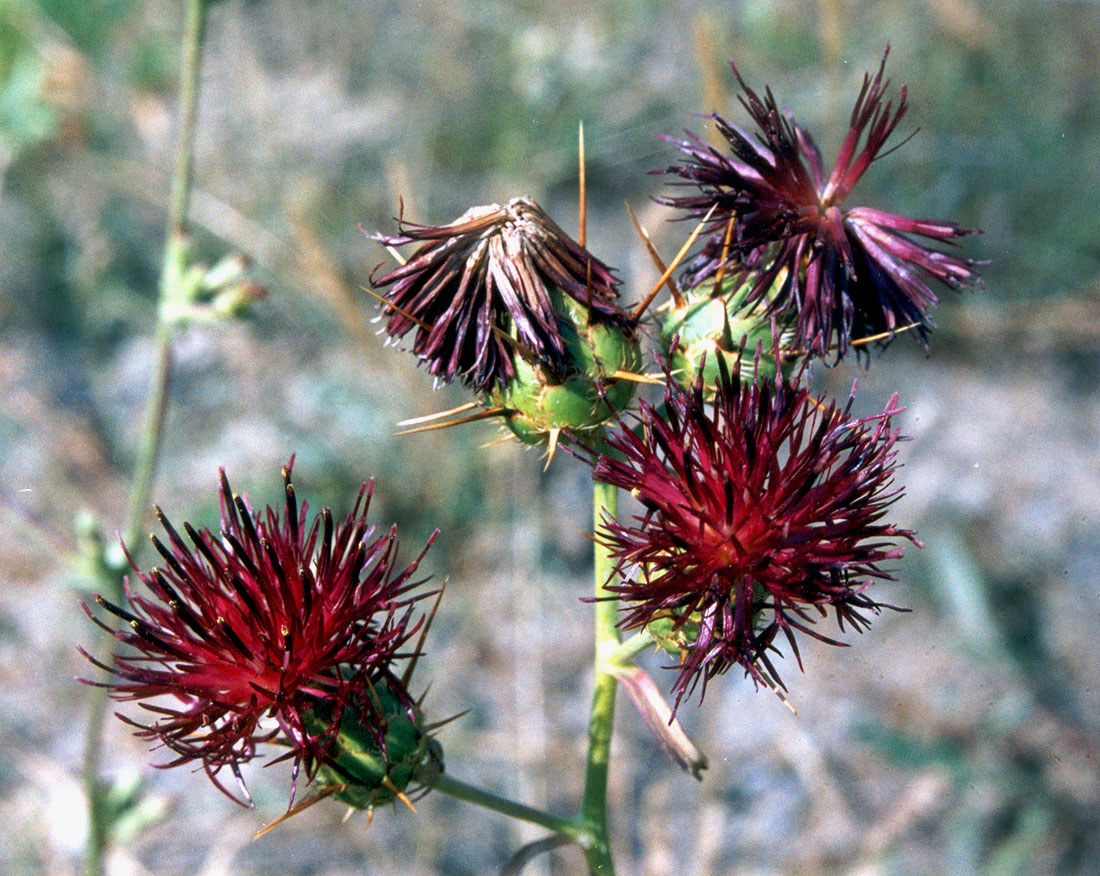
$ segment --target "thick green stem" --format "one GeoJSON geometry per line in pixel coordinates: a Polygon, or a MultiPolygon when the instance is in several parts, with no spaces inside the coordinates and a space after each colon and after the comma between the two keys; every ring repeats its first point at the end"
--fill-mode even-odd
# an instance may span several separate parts
{"type": "MultiPolygon", "coordinates": [[[[187,0],[179,97],[180,132],[169,202],[168,226],[158,293],[157,358],[136,461],[124,535],[132,551],[136,549],[149,503],[153,478],[162,441],[172,361],[171,328],[164,319],[165,305],[176,296],[186,268],[186,226],[191,197],[196,116],[200,63],[208,0],[187,0]]],[[[82,770],[89,817],[85,854],[85,873],[89,876],[103,876],[110,836],[109,814],[105,804],[105,789],[100,780],[103,727],[109,704],[107,688],[95,688],[89,713],[82,770]]],[[[103,580],[104,588],[120,603],[123,597],[120,578],[113,575],[110,580],[103,580]]]]}
{"type": "MultiPolygon", "coordinates": [[[[605,587],[613,573],[614,563],[606,547],[596,540],[595,545],[595,679],[589,725],[586,779],[581,818],[595,839],[585,854],[591,876],[614,876],[607,824],[607,787],[617,681],[607,670],[607,656],[620,646],[620,638],[617,626],[617,604],[605,587]]],[[[616,488],[597,482],[594,487],[594,531],[600,531],[605,513],[614,517],[617,513],[618,494],[616,488]]]]}
{"type": "Polygon", "coordinates": [[[593,838],[583,822],[577,819],[559,817],[491,793],[477,787],[453,778],[443,772],[427,780],[433,790],[505,815],[540,826],[572,840],[586,850],[593,842],[593,838]]]}

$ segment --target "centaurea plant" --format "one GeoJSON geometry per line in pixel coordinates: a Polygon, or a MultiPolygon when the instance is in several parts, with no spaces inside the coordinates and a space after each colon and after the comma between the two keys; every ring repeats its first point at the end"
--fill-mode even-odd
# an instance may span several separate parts
{"type": "MultiPolygon", "coordinates": [[[[667,266],[645,238],[662,276],[652,291],[627,304],[615,271],[585,248],[583,158],[580,232],[575,240],[528,196],[473,209],[438,227],[400,222],[395,233],[377,235],[399,261],[372,280],[385,332],[442,383],[462,383],[473,395],[467,404],[409,432],[496,418],[519,440],[592,466],[594,674],[584,782],[572,813],[543,812],[455,778],[424,690],[427,680],[413,675],[441,589],[416,571],[430,543],[410,560],[400,560],[396,526],[378,530],[366,519],[374,484],[365,485],[346,514],[308,514],[285,467],[282,505],[256,509],[220,478],[221,524],[217,531],[176,526],[157,508],[164,535],[152,538],[162,564],[144,569],[131,560],[132,575],[85,610],[117,643],[109,656],[84,655],[106,675],[87,681],[124,704],[122,716],[143,737],[170,752],[168,764],[198,764],[218,788],[243,805],[251,805],[241,766],[264,753],[291,766],[288,815],[330,796],[359,810],[439,792],[545,828],[547,836],[517,851],[506,872],[559,845],[579,845],[592,876],[614,874],[607,791],[616,690],[623,683],[662,748],[698,779],[707,762],[676,721],[677,710],[705,705],[706,686],[734,668],[767,689],[784,686],[774,662],[786,650],[797,658],[800,635],[835,643],[814,623],[831,612],[841,625],[864,631],[882,607],[873,592],[916,536],[890,519],[903,488],[896,478],[897,396],[877,415],[857,418],[848,404],[815,396],[807,384],[807,364],[913,327],[926,336],[933,280],[956,289],[977,283],[976,262],[914,241],[913,235],[944,245],[969,232],[952,223],[908,219],[867,207],[844,208],[852,188],[904,117],[907,94],[889,103],[884,59],[863,83],[838,160],[827,176],[811,135],[737,76],[756,134],[713,116],[726,148],[692,137],[674,143],[685,159],[668,169],[678,188],[665,201],[699,224],[667,266]],[[653,645],[672,655],[669,701],[633,658],[653,645]],[[666,283],[673,297],[659,319],[648,306],[666,283]],[[657,371],[642,372],[647,337],[656,338],[657,371]],[[633,516],[618,509],[620,492],[641,505],[633,516]]],[[[191,0],[184,82],[184,127],[161,301],[165,372],[157,384],[133,514],[140,525],[161,432],[172,328],[198,313],[202,272],[189,262],[185,224],[204,0],[191,0]]],[[[98,876],[109,831],[100,823],[89,853],[89,872],[98,876]]],[[[93,822],[103,814],[90,790],[93,822]]],[[[124,537],[133,551],[137,524],[124,537]]]]}

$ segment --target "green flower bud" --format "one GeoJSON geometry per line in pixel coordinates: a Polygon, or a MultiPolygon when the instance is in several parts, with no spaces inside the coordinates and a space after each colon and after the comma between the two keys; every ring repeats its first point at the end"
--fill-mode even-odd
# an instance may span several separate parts
{"type": "Polygon", "coordinates": [[[247,272],[252,263],[251,257],[243,253],[234,253],[221,259],[202,276],[200,290],[206,294],[212,294],[245,280],[247,272]]]}
{"type": "Polygon", "coordinates": [[[169,267],[166,271],[161,306],[161,317],[164,322],[180,327],[196,324],[214,324],[225,320],[243,318],[250,315],[253,304],[266,296],[266,288],[248,279],[247,274],[252,260],[240,252],[222,258],[211,268],[190,261],[190,244],[185,238],[174,238],[169,267]]]}
{"type": "Polygon", "coordinates": [[[553,296],[566,349],[566,370],[560,374],[553,374],[545,363],[528,361],[517,354],[515,365],[516,376],[502,387],[494,389],[487,395],[488,403],[510,411],[504,422],[511,432],[523,442],[531,444],[544,443],[555,430],[585,431],[596,428],[629,403],[635,391],[635,382],[609,376],[619,371],[636,372],[640,366],[640,353],[634,333],[614,325],[590,320],[588,308],[556,291],[553,296]]]}
{"type": "Polygon", "coordinates": [[[211,309],[216,317],[231,318],[245,318],[251,314],[253,303],[266,297],[267,291],[265,287],[251,282],[242,280],[223,289],[214,295],[210,302],[211,309]]]}

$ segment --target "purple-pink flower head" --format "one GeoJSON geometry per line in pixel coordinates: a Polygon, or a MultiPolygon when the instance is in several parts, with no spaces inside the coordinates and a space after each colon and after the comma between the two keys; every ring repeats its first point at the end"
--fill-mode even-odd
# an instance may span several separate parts
{"type": "Polygon", "coordinates": [[[904,549],[892,539],[915,540],[914,534],[883,521],[888,509],[903,491],[893,485],[897,433],[891,427],[896,395],[880,415],[853,419],[849,408],[819,402],[804,388],[783,377],[740,384],[721,361],[712,406],[701,379],[689,390],[669,384],[663,413],[642,401],[635,429],[622,428],[608,440],[614,451],[597,457],[593,478],[631,492],[645,511],[627,522],[607,517],[596,537],[611,550],[621,582],[608,587],[622,602],[621,628],[634,629],[660,621],[680,644],[682,661],[674,688],[677,701],[697,686],[737,665],[757,681],[780,682],[769,656],[780,633],[798,656],[796,631],[832,643],[810,625],[831,606],[839,623],[861,630],[870,623],[865,613],[881,607],[864,593],[875,579],[893,579],[882,563],[901,557],[904,549]]]}
{"type": "Polygon", "coordinates": [[[501,387],[515,378],[514,356],[519,352],[560,379],[570,371],[567,341],[555,295],[563,294],[588,308],[590,320],[625,328],[632,324],[629,316],[616,304],[618,282],[610,268],[572,239],[530,198],[515,198],[503,206],[496,204],[472,208],[452,223],[438,227],[403,223],[401,235],[378,238],[391,247],[419,241],[421,245],[407,262],[372,283],[375,288],[389,287],[383,309],[386,333],[394,340],[416,330],[412,351],[441,382],[460,380],[479,392],[501,387]]]}
{"type": "Polygon", "coordinates": [[[732,67],[742,90],[740,100],[758,129],[752,134],[716,114],[711,118],[730,147],[727,154],[694,137],[673,142],[688,159],[665,170],[699,191],[664,201],[699,218],[715,207],[704,246],[685,272],[685,281],[692,286],[724,270],[727,277],[758,271],[746,308],[766,299],[770,312],[786,315],[796,323],[796,344],[821,357],[835,346],[838,358],[846,353],[852,340],[915,325],[926,339],[929,310],[938,300],[929,283],[936,281],[955,290],[978,285],[977,262],[937,248],[971,232],[951,222],[912,219],[868,207],[844,207],[856,184],[874,160],[888,153],[881,151],[908,109],[906,86],[901,88],[896,106],[885,98],[890,82],[883,78],[888,47],[875,76],[865,75],[840,152],[831,171],[826,174],[820,152],[808,132],[780,110],[770,88],[761,98],[732,67]]]}
{"type": "Polygon", "coordinates": [[[386,726],[372,690],[383,685],[413,714],[417,708],[402,679],[401,662],[410,655],[405,646],[423,623],[414,606],[425,594],[413,576],[429,545],[408,567],[398,569],[396,527],[378,536],[366,520],[372,489],[365,483],[345,520],[336,523],[328,508],[308,522],[306,504],[296,501],[289,465],[284,469],[285,507],[254,512],[245,498],[233,494],[225,475],[221,472],[221,525],[219,534],[184,523],[185,539],[157,508],[167,539],[151,539],[164,564],[145,571],[133,567],[149,594],[140,595],[127,587],[127,609],[98,596],[97,604],[126,623],[117,630],[93,615],[93,620],[127,647],[105,669],[115,677],[108,685],[114,699],[140,702],[147,719],[120,718],[138,728],[137,736],[159,742],[176,756],[167,766],[199,762],[216,786],[235,799],[218,778],[219,770],[228,767],[238,780],[240,794],[248,801],[238,766],[256,756],[259,744],[273,741],[282,747],[278,760],[293,759],[295,779],[303,767],[309,780],[328,759],[329,749],[345,710],[351,709],[383,751],[386,726]]]}

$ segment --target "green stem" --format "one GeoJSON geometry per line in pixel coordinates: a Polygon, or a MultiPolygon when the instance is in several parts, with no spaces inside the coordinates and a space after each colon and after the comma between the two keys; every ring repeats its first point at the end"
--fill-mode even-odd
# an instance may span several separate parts
{"type": "MultiPolygon", "coordinates": [[[[172,331],[164,316],[165,304],[175,297],[186,268],[186,228],[192,188],[195,129],[201,54],[208,0],[187,0],[179,97],[180,133],[169,202],[168,226],[158,292],[157,355],[153,383],[147,405],[134,474],[124,535],[129,547],[135,551],[150,498],[153,478],[162,441],[172,361],[172,331]]],[[[105,803],[105,789],[100,779],[101,756],[105,717],[109,707],[108,688],[95,688],[86,729],[82,773],[89,814],[88,834],[85,851],[85,873],[89,876],[103,876],[111,824],[105,803]]],[[[112,575],[104,584],[116,602],[122,602],[121,578],[112,575]]]]}
{"type": "Polygon", "coordinates": [[[605,665],[610,669],[626,666],[633,657],[655,644],[653,638],[647,629],[643,629],[605,654],[605,665]]]}
{"type": "Polygon", "coordinates": [[[187,230],[187,217],[189,212],[193,180],[194,146],[199,86],[199,74],[206,19],[208,0],[188,0],[186,12],[179,94],[180,138],[177,149],[169,203],[169,245],[173,235],[184,235],[187,230]]]}
{"type": "Polygon", "coordinates": [[[179,94],[180,131],[168,205],[168,228],[164,247],[158,292],[157,361],[153,384],[147,404],[138,458],[135,468],[125,531],[128,546],[135,550],[150,500],[153,478],[162,440],[172,362],[172,329],[164,317],[165,307],[176,299],[187,268],[187,222],[193,185],[195,136],[199,87],[199,74],[208,0],[187,0],[179,94]]]}
{"type": "MultiPolygon", "coordinates": [[[[608,655],[620,647],[620,636],[616,625],[618,617],[616,600],[606,598],[612,595],[604,588],[614,572],[614,563],[607,548],[598,541],[595,545],[595,671],[594,689],[590,714],[585,788],[581,817],[595,841],[586,851],[586,858],[591,876],[614,876],[607,822],[607,785],[617,683],[615,676],[606,671],[608,655]]],[[[614,517],[617,513],[618,496],[616,488],[597,482],[594,486],[594,531],[600,531],[605,513],[614,517]]]]}
{"type": "MultiPolygon", "coordinates": [[[[156,331],[157,348],[155,369],[150,394],[147,401],[137,459],[135,463],[125,534],[125,543],[131,551],[136,551],[141,538],[151,496],[152,484],[163,437],[172,364],[172,328],[160,321],[156,331]]],[[[116,601],[122,601],[122,592],[116,594],[116,601]]]]}
{"type": "Polygon", "coordinates": [[[108,689],[96,687],[93,691],[85,735],[82,768],[83,783],[88,807],[88,833],[85,844],[85,873],[89,876],[101,876],[104,872],[105,857],[108,841],[109,824],[104,802],[106,790],[99,778],[104,725],[109,705],[108,689]]]}
{"type": "Polygon", "coordinates": [[[443,772],[426,780],[433,790],[505,815],[540,826],[572,840],[583,848],[588,848],[593,842],[593,837],[584,824],[579,820],[556,816],[491,793],[477,787],[453,778],[443,772]]]}

